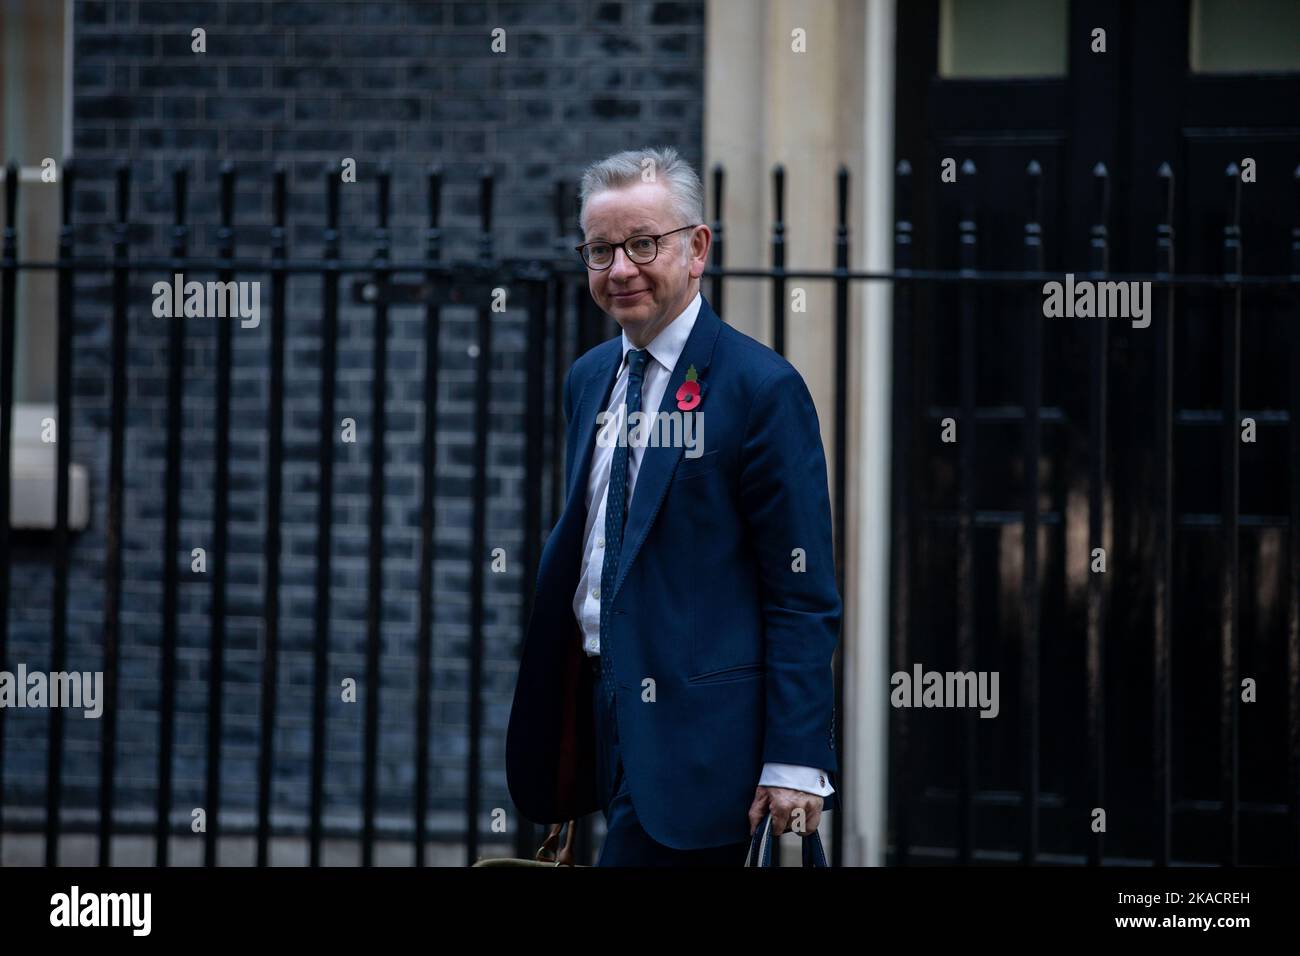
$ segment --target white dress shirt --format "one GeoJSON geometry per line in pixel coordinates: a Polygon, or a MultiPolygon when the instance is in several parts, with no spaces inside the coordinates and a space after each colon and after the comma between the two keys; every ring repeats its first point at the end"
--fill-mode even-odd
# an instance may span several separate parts
{"type": "MultiPolygon", "coordinates": [[[[587,517],[584,534],[584,547],[578,587],[573,598],[573,609],[583,635],[584,651],[591,656],[599,655],[600,587],[604,560],[606,503],[614,450],[613,444],[596,441],[586,492],[587,517]]],[[[642,387],[642,411],[657,412],[666,388],[695,323],[702,301],[698,291],[688,306],[649,343],[642,387]]],[[[824,770],[790,764],[764,763],[759,786],[786,787],[824,796],[834,792],[824,770]]],[[[622,361],[609,399],[608,412],[624,415],[628,378],[627,354],[635,346],[622,333],[622,361]]],[[[628,478],[626,500],[630,509],[640,464],[645,450],[643,442],[628,442],[628,478]]]]}

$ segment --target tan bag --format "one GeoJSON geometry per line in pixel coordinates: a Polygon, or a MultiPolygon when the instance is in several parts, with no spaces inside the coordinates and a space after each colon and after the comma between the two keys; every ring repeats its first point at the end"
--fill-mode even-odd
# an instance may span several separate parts
{"type": "Polygon", "coordinates": [[[557,850],[560,832],[565,825],[560,823],[552,824],[545,839],[532,860],[519,858],[496,858],[480,859],[473,863],[473,867],[517,866],[528,867],[584,866],[576,863],[572,844],[576,820],[569,820],[564,845],[557,850]]]}

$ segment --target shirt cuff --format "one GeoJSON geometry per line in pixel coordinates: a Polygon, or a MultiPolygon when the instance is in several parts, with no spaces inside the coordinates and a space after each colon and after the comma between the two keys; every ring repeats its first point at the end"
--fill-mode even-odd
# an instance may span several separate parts
{"type": "Polygon", "coordinates": [[[764,763],[758,785],[794,789],[825,797],[834,792],[829,782],[829,775],[826,771],[810,767],[779,763],[764,763]]]}

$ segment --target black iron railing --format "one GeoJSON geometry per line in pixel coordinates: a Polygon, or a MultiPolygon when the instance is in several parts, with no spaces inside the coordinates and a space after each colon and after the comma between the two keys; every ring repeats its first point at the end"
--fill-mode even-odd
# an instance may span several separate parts
{"type": "MultiPolygon", "coordinates": [[[[130,276],[143,272],[203,271],[229,283],[239,276],[269,275],[271,290],[264,591],[258,759],[257,864],[267,865],[271,816],[280,614],[287,300],[290,282],[317,281],[322,289],[309,831],[311,865],[319,865],[323,835],[340,296],[371,309],[373,439],[369,454],[362,863],[371,864],[376,840],[386,440],[384,413],[390,309],[421,307],[424,333],[413,834],[417,866],[425,864],[433,671],[433,573],[441,310],[476,308],[470,554],[466,856],[478,857],[481,803],[489,398],[492,384],[494,289],[526,308],[524,543],[519,626],[526,624],[545,529],[559,516],[564,426],[559,391],[569,362],[614,330],[596,314],[580,263],[560,254],[568,247],[572,205],[564,186],[556,186],[557,256],[543,260],[500,259],[492,241],[492,175],[481,178],[479,257],[471,262],[443,260],[442,171],[427,173],[427,224],[419,257],[397,258],[389,232],[390,170],[376,178],[372,256],[343,258],[340,247],[339,175],[323,176],[326,217],[318,258],[288,248],[289,185],[283,169],[273,176],[269,256],[238,255],[234,219],[235,168],[223,167],[216,256],[188,255],[190,236],[199,224],[187,220],[188,175],[177,169],[172,182],[174,215],[169,256],[131,256],[131,169],[118,168],[110,255],[96,257],[73,247],[74,166],[62,171],[62,228],[56,262],[19,261],[15,228],[19,177],[11,163],[5,176],[6,226],[0,260],[0,670],[8,663],[10,451],[13,415],[15,288],[20,272],[53,268],[58,273],[57,513],[53,540],[52,670],[67,661],[69,459],[72,444],[73,278],[84,271],[111,277],[111,408],[102,632],[107,706],[101,726],[99,864],[108,865],[112,836],[120,668],[130,276]]],[[[720,167],[712,173],[711,305],[724,317],[726,282],[770,283],[773,347],[785,353],[789,281],[824,281],[834,284],[834,435],[832,482],[838,584],[848,609],[856,596],[846,588],[850,287],[871,280],[893,284],[891,666],[905,670],[915,658],[919,634],[932,634],[928,604],[951,599],[957,624],[951,638],[960,670],[975,670],[978,635],[976,529],[1010,521],[1023,527],[1020,765],[1021,860],[1041,860],[1040,526],[1064,522],[1057,509],[1041,513],[1043,425],[1062,411],[1043,407],[1044,328],[1041,293],[1037,287],[1062,275],[1045,267],[1041,171],[1036,162],[1025,171],[1028,192],[1022,250],[1008,250],[1006,270],[979,269],[978,182],[973,163],[964,167],[956,268],[920,268],[913,260],[910,165],[899,163],[896,183],[895,266],[892,271],[850,270],[849,172],[840,168],[836,179],[835,268],[787,268],[783,170],[775,169],[769,268],[726,268],[720,167]],[[977,402],[979,289],[1007,286],[1022,293],[1023,406],[1009,416],[1022,427],[1024,506],[1021,515],[981,513],[976,491],[979,423],[998,413],[977,402]],[[934,408],[916,331],[928,320],[918,295],[953,289],[960,374],[957,409],[934,408]],[[937,458],[929,429],[942,412],[954,413],[963,430],[953,463],[958,491],[955,510],[935,506],[924,491],[937,458]],[[936,522],[956,524],[955,587],[949,597],[933,593],[936,559],[928,539],[936,522]]],[[[1242,290],[1300,288],[1300,225],[1295,226],[1289,277],[1240,274],[1239,181],[1225,203],[1222,275],[1180,275],[1175,272],[1174,183],[1167,164],[1157,176],[1167,201],[1161,223],[1152,224],[1160,268],[1153,275],[1111,273],[1107,170],[1096,169],[1095,221],[1089,262],[1079,271],[1115,281],[1152,281],[1156,461],[1154,562],[1152,821],[1158,832],[1156,863],[1173,859],[1171,608],[1178,599],[1173,543],[1174,303],[1180,288],[1213,289],[1222,299],[1221,769],[1226,862],[1238,861],[1239,446],[1242,290]]],[[[168,864],[175,706],[185,322],[168,325],[158,790],[154,831],[157,864],[168,864]]],[[[223,782],[219,773],[230,520],[231,322],[218,326],[215,403],[205,864],[215,865],[223,782]]],[[[1289,725],[1279,734],[1279,756],[1288,758],[1289,796],[1282,810],[1300,822],[1300,335],[1291,335],[1287,560],[1289,725]]],[[[1086,795],[1090,807],[1105,805],[1109,771],[1105,751],[1107,592],[1099,575],[1089,578],[1083,639],[1086,663],[1086,795]]],[[[1088,547],[1104,539],[1108,442],[1108,324],[1097,320],[1088,334],[1088,547]]],[[[912,834],[917,802],[928,789],[919,762],[914,717],[901,709],[890,720],[891,860],[908,863],[918,843],[912,834]]],[[[975,808],[981,800],[974,714],[965,714],[957,749],[956,836],[950,848],[961,863],[981,860],[975,808]]],[[[57,707],[50,723],[46,790],[46,861],[58,860],[64,729],[57,707]]],[[[837,665],[835,730],[843,777],[844,669],[837,665]]],[[[516,829],[516,849],[530,856],[536,834],[530,826],[516,829]]],[[[831,845],[841,861],[845,806],[831,845]]],[[[1104,859],[1101,838],[1088,844],[1087,861],[1104,859]]],[[[5,711],[0,709],[0,781],[3,781],[5,711]]]]}

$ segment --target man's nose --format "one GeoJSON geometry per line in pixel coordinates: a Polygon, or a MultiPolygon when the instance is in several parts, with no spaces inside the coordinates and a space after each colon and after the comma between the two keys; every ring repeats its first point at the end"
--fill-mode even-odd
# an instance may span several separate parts
{"type": "Polygon", "coordinates": [[[613,252],[614,260],[609,270],[611,277],[623,277],[635,275],[637,271],[636,265],[627,257],[626,250],[620,246],[616,246],[613,252]]]}

